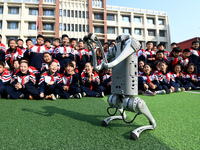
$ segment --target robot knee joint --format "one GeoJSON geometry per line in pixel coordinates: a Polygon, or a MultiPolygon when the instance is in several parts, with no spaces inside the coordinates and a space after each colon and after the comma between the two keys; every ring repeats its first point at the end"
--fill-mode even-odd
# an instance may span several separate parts
{"type": "Polygon", "coordinates": [[[121,109],[122,107],[122,103],[121,99],[119,95],[117,95],[113,94],[109,96],[107,100],[108,103],[111,107],[121,109]]]}

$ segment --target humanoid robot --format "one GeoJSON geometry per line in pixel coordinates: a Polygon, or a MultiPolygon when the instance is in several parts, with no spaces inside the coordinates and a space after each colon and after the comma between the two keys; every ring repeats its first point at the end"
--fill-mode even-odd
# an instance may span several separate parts
{"type": "Polygon", "coordinates": [[[134,97],[134,95],[138,95],[138,74],[137,76],[138,68],[137,56],[135,54],[140,48],[140,44],[137,40],[132,37],[128,35],[119,35],[116,39],[117,45],[112,51],[114,59],[108,63],[107,58],[106,58],[101,44],[99,40],[95,34],[90,33],[89,35],[84,37],[84,41],[89,45],[92,51],[93,59],[93,65],[95,70],[98,71],[104,68],[112,68],[112,73],[111,92],[112,94],[108,97],[107,101],[110,106],[107,111],[110,116],[102,121],[102,126],[107,126],[111,121],[116,119],[120,119],[127,123],[132,123],[137,115],[144,114],[148,119],[151,125],[142,126],[132,131],[130,135],[131,139],[137,140],[139,137],[142,131],[149,129],[153,129],[156,127],[156,123],[148,108],[145,103],[142,99],[138,97],[134,97]],[[100,65],[97,65],[96,53],[93,46],[93,42],[100,48],[102,53],[103,59],[100,65]],[[128,122],[125,120],[126,118],[125,110],[130,111],[137,113],[131,122],[128,122]],[[110,114],[110,109],[112,108],[116,109],[114,114],[110,114]],[[122,116],[115,116],[118,110],[122,116]]]}

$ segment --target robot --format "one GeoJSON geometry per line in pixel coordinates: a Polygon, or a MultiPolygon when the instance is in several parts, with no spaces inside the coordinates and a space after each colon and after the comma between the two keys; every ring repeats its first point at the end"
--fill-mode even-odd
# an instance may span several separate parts
{"type": "Polygon", "coordinates": [[[132,37],[128,35],[120,35],[116,38],[117,46],[111,50],[113,58],[111,58],[112,62],[108,62],[106,58],[101,44],[99,40],[95,34],[91,33],[84,37],[84,41],[90,46],[92,52],[93,58],[93,65],[95,70],[98,71],[104,68],[112,68],[112,75],[111,92],[112,94],[108,97],[107,101],[110,106],[107,111],[110,116],[102,121],[102,126],[106,126],[113,120],[119,119],[124,121],[126,123],[132,123],[136,117],[141,114],[145,115],[149,121],[150,125],[142,126],[132,131],[130,135],[131,139],[137,140],[142,132],[148,129],[152,129],[156,128],[156,123],[144,100],[138,97],[134,97],[133,95],[138,95],[138,74],[137,76],[138,68],[138,59],[135,54],[140,48],[140,44],[137,40],[132,37]],[[102,53],[103,59],[100,65],[97,65],[96,53],[92,43],[96,43],[96,44],[100,49],[102,53]],[[127,122],[125,119],[127,118],[125,110],[137,113],[131,122],[127,122]],[[112,108],[115,109],[115,113],[111,114],[109,110],[112,108]],[[118,110],[122,116],[115,116],[118,110]]]}

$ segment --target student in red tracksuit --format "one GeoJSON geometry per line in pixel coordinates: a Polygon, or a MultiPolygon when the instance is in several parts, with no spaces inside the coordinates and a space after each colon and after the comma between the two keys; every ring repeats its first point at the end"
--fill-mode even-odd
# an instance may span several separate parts
{"type": "Polygon", "coordinates": [[[196,90],[197,90],[197,89],[196,85],[198,81],[197,76],[195,72],[195,64],[191,63],[187,66],[187,67],[183,73],[183,79],[184,79],[190,83],[191,87],[191,89],[196,90]]]}
{"type": "Polygon", "coordinates": [[[20,70],[15,73],[12,77],[11,81],[10,82],[11,85],[6,87],[5,89],[8,94],[8,98],[18,99],[19,98],[26,98],[33,99],[33,98],[37,99],[39,97],[39,93],[37,87],[35,86],[36,82],[36,79],[34,74],[30,72],[29,71],[29,66],[27,62],[23,61],[24,62],[20,62],[20,70]]]}
{"type": "Polygon", "coordinates": [[[6,52],[5,59],[10,68],[10,70],[13,70],[13,61],[19,59],[23,57],[23,53],[21,49],[17,47],[16,42],[14,39],[10,39],[8,43],[9,47],[9,48],[6,52]]]}
{"type": "Polygon", "coordinates": [[[38,35],[36,40],[37,42],[37,44],[36,44],[30,49],[29,54],[30,61],[30,65],[34,67],[38,70],[40,70],[42,66],[42,62],[44,61],[43,58],[43,53],[49,50],[48,49],[48,48],[42,44],[44,44],[44,37],[42,35],[38,35]]]}
{"type": "Polygon", "coordinates": [[[5,45],[1,42],[2,38],[2,35],[0,33],[0,60],[4,62],[5,62],[5,57],[6,49],[5,45]]]}
{"type": "Polygon", "coordinates": [[[41,75],[40,80],[38,86],[39,84],[39,90],[40,98],[42,98],[43,100],[43,98],[47,99],[56,100],[55,94],[56,95],[57,93],[56,92],[58,81],[59,81],[61,77],[59,73],[57,72],[58,70],[58,66],[56,61],[51,61],[49,64],[49,70],[45,72],[41,75]]]}
{"type": "Polygon", "coordinates": [[[49,51],[52,56],[52,58],[56,58],[56,54],[58,53],[60,45],[60,39],[58,38],[54,38],[53,40],[53,44],[54,48],[50,49],[49,51]]]}
{"type": "Polygon", "coordinates": [[[82,72],[85,67],[85,64],[88,62],[90,62],[90,58],[88,50],[84,48],[84,41],[82,40],[80,40],[78,44],[79,49],[78,49],[76,57],[78,59],[76,59],[78,67],[79,73],[80,76],[82,72]]]}
{"type": "Polygon", "coordinates": [[[83,96],[84,95],[86,94],[87,96],[94,97],[104,97],[104,87],[102,86],[100,86],[100,80],[98,75],[94,70],[93,72],[93,67],[91,63],[89,62],[88,61],[85,65],[85,69],[82,73],[81,75],[81,79],[82,85],[80,86],[82,91],[84,92],[83,96]]]}
{"type": "Polygon", "coordinates": [[[4,96],[6,96],[5,93],[5,88],[8,84],[9,86],[10,79],[11,81],[11,76],[9,72],[5,69],[5,65],[3,61],[0,61],[0,98],[4,96]]]}
{"type": "Polygon", "coordinates": [[[58,95],[62,98],[63,98],[67,99],[71,97],[78,98],[82,98],[80,86],[79,88],[78,84],[79,76],[78,78],[77,74],[74,70],[75,68],[73,63],[72,62],[68,62],[70,63],[67,63],[65,67],[65,71],[62,75],[58,83],[58,89],[59,87],[58,95]]]}
{"type": "Polygon", "coordinates": [[[52,54],[51,56],[50,52],[44,52],[43,55],[44,63],[43,61],[42,66],[40,71],[41,75],[42,73],[49,70],[49,63],[53,61],[55,61],[57,63],[58,71],[60,71],[60,64],[56,59],[52,58],[52,54]]]}

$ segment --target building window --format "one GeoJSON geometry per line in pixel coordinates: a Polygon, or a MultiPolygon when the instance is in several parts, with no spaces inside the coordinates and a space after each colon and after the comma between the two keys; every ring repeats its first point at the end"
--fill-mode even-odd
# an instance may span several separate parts
{"type": "Polygon", "coordinates": [[[51,23],[44,23],[43,26],[43,30],[54,30],[54,25],[51,23]]]}
{"type": "Polygon", "coordinates": [[[107,20],[111,21],[115,21],[115,15],[113,14],[107,14],[107,20]]]}
{"type": "Polygon", "coordinates": [[[125,22],[129,22],[130,24],[130,16],[122,16],[122,21],[125,22]]]}
{"type": "Polygon", "coordinates": [[[0,29],[2,29],[2,21],[0,21],[0,29]]]}
{"type": "Polygon", "coordinates": [[[3,7],[0,7],[0,14],[3,14],[3,7]]]}
{"type": "Polygon", "coordinates": [[[44,9],[43,14],[45,16],[54,16],[54,10],[50,9],[44,9]]]}
{"type": "Polygon", "coordinates": [[[29,22],[28,25],[28,30],[36,30],[36,23],[34,22],[29,22]]]}
{"type": "Polygon", "coordinates": [[[89,25],[87,25],[87,32],[89,32],[89,25]]]}
{"type": "Polygon", "coordinates": [[[64,23],[63,28],[64,31],[66,31],[66,23],[64,23]]]}
{"type": "Polygon", "coordinates": [[[79,18],[81,18],[81,11],[79,11],[79,18]]]}
{"type": "Polygon", "coordinates": [[[102,0],[93,0],[92,3],[93,6],[97,7],[101,7],[102,9],[102,0]]]}
{"type": "Polygon", "coordinates": [[[79,24],[79,31],[80,33],[82,29],[82,25],[80,24],[79,24]]]}
{"type": "Polygon", "coordinates": [[[94,19],[99,20],[103,20],[103,14],[99,13],[94,13],[94,19]]]}
{"type": "Polygon", "coordinates": [[[64,10],[64,17],[66,17],[66,10],[64,10]]]}
{"type": "Polygon", "coordinates": [[[34,8],[29,8],[29,15],[37,15],[38,13],[38,9],[34,8]]]}
{"type": "Polygon", "coordinates": [[[141,23],[141,17],[135,16],[134,18],[134,22],[137,23],[141,23]]]}
{"type": "Polygon", "coordinates": [[[90,12],[86,11],[86,18],[89,18],[89,13],[90,12]]]}
{"type": "Polygon", "coordinates": [[[131,28],[123,28],[123,33],[125,34],[129,34],[130,35],[131,34],[130,29],[131,28]]]}
{"type": "Polygon", "coordinates": [[[147,23],[150,24],[154,25],[155,23],[155,19],[153,18],[147,18],[147,23]]]}
{"type": "Polygon", "coordinates": [[[160,30],[159,33],[160,38],[161,37],[165,37],[165,30],[160,30]]]}
{"type": "Polygon", "coordinates": [[[71,10],[71,17],[74,17],[74,10],[71,10]]]}
{"type": "Polygon", "coordinates": [[[67,14],[69,18],[70,16],[70,10],[68,10],[68,14],[67,14]]]}
{"type": "Polygon", "coordinates": [[[31,39],[34,45],[35,43],[36,45],[36,38],[34,37],[28,37],[28,39],[31,39]]]}
{"type": "Polygon", "coordinates": [[[71,31],[74,31],[74,24],[71,24],[71,31]]]}
{"type": "Polygon", "coordinates": [[[78,24],[75,24],[75,31],[78,32],[78,24]]]}
{"type": "Polygon", "coordinates": [[[68,24],[67,29],[67,31],[70,31],[70,24],[68,24]]]}
{"type": "Polygon", "coordinates": [[[60,9],[59,12],[60,17],[62,17],[62,9],[60,9]]]}
{"type": "Polygon", "coordinates": [[[115,34],[115,27],[108,27],[107,29],[107,33],[110,34],[115,34]]]}
{"type": "Polygon", "coordinates": [[[94,26],[94,32],[97,33],[104,33],[104,30],[102,26],[94,26]]]}
{"type": "Polygon", "coordinates": [[[79,17],[78,16],[78,12],[76,10],[75,12],[75,18],[79,17]]]}
{"type": "Polygon", "coordinates": [[[135,29],[135,35],[142,35],[141,29],[135,29]]]}
{"type": "Polygon", "coordinates": [[[85,11],[82,12],[82,17],[85,18],[85,11]]]}
{"type": "Polygon", "coordinates": [[[148,30],[148,35],[151,36],[155,36],[155,30],[148,30]]]}
{"type": "Polygon", "coordinates": [[[9,7],[8,10],[8,14],[19,14],[19,7],[9,7]]]}
{"type": "Polygon", "coordinates": [[[7,27],[9,29],[18,29],[18,22],[8,22],[7,27]]]}
{"type": "Polygon", "coordinates": [[[85,25],[83,25],[83,32],[85,32],[85,25]]]}
{"type": "Polygon", "coordinates": [[[60,23],[59,26],[59,30],[62,31],[62,23],[60,23]]]}
{"type": "Polygon", "coordinates": [[[161,25],[166,25],[164,23],[164,19],[158,19],[158,24],[161,25]]]}

